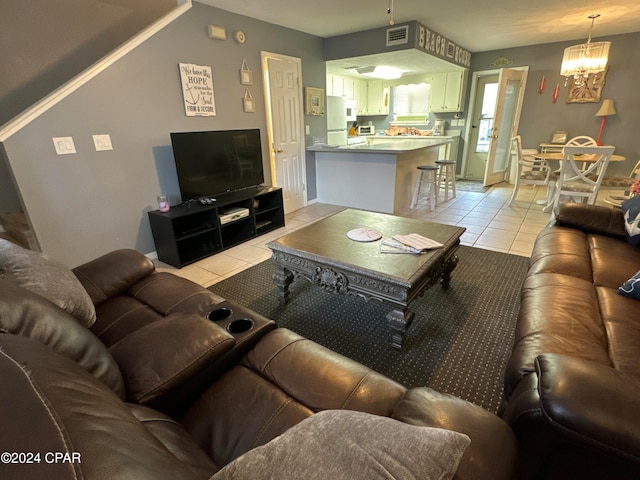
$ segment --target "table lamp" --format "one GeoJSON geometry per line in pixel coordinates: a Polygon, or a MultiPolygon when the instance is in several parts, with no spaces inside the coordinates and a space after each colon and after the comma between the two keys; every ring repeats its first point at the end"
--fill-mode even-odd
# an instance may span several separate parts
{"type": "Polygon", "coordinates": [[[602,145],[601,138],[604,128],[606,122],[607,116],[615,115],[616,113],[615,107],[612,99],[604,99],[602,104],[595,116],[599,116],[602,117],[600,128],[597,140],[597,145],[600,146],[602,145]]]}

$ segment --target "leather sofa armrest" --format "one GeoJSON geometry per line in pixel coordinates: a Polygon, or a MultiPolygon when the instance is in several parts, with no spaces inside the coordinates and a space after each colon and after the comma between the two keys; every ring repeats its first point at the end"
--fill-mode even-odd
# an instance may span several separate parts
{"type": "Polygon", "coordinates": [[[568,202],[560,205],[556,211],[556,225],[574,228],[584,231],[586,233],[602,234],[622,239],[626,239],[626,234],[623,215],[621,211],[609,207],[568,202]]]}
{"type": "Polygon", "coordinates": [[[130,249],[120,249],[106,254],[98,258],[77,267],[72,270],[90,296],[93,303],[97,305],[104,301],[125,291],[137,282],[150,275],[156,270],[152,261],[137,251],[130,249]]]}
{"type": "Polygon", "coordinates": [[[172,393],[180,386],[194,378],[197,374],[234,347],[235,343],[234,337],[222,328],[199,315],[181,312],[172,314],[161,320],[152,323],[130,334],[109,349],[111,353],[120,367],[123,377],[128,400],[134,403],[153,406],[162,401],[163,397],[172,393]]]}
{"type": "Polygon", "coordinates": [[[640,380],[607,366],[581,359],[558,354],[543,354],[536,358],[536,368],[539,379],[538,389],[542,413],[551,426],[578,443],[583,443],[635,461],[640,461],[640,416],[638,416],[638,405],[640,401],[640,380]]]}
{"type": "Polygon", "coordinates": [[[510,479],[515,478],[517,463],[517,440],[511,428],[499,417],[476,405],[448,394],[440,393],[427,387],[409,389],[393,411],[392,418],[409,424],[447,429],[468,435],[471,441],[464,454],[453,480],[490,480],[510,479]]]}

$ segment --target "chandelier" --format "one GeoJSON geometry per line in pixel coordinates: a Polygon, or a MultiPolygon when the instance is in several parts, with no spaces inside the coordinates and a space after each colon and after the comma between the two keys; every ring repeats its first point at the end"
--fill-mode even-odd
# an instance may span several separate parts
{"type": "Polygon", "coordinates": [[[564,52],[560,74],[566,77],[565,87],[570,77],[574,77],[574,81],[577,87],[586,84],[590,74],[594,74],[594,80],[597,80],[598,74],[606,70],[611,42],[591,42],[591,36],[595,19],[599,17],[599,14],[595,14],[588,17],[592,21],[587,42],[583,44],[573,46],[566,48],[564,52]]]}

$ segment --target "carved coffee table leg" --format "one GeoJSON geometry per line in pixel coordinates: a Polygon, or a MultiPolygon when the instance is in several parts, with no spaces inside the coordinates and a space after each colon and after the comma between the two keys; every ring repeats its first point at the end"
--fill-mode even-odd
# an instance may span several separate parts
{"type": "Polygon", "coordinates": [[[273,282],[279,289],[282,295],[284,303],[288,302],[289,294],[289,286],[294,279],[294,275],[291,271],[284,267],[280,267],[278,266],[272,277],[273,282]]]}
{"type": "Polygon", "coordinates": [[[401,351],[404,335],[411,324],[415,315],[415,314],[405,307],[403,310],[395,309],[390,312],[387,316],[392,332],[392,347],[397,350],[401,351]]]}
{"type": "Polygon", "coordinates": [[[441,279],[441,284],[444,289],[448,288],[450,284],[451,274],[455,268],[459,260],[458,255],[453,255],[447,260],[441,279]]]}

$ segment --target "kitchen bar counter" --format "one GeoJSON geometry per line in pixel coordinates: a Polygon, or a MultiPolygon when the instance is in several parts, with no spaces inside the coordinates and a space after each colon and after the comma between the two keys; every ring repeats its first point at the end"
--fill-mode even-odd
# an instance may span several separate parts
{"type": "Polygon", "coordinates": [[[363,144],[347,146],[310,146],[306,150],[315,152],[316,166],[317,198],[319,202],[387,213],[399,213],[409,207],[418,172],[417,165],[434,165],[439,158],[440,147],[452,141],[450,137],[402,139],[398,140],[393,137],[376,137],[376,141],[371,144],[363,144]],[[381,142],[380,138],[389,139],[381,142]]]}
{"type": "Polygon", "coordinates": [[[439,147],[451,143],[452,141],[451,137],[415,137],[372,137],[365,144],[348,145],[342,146],[320,145],[311,146],[307,148],[308,151],[321,152],[335,152],[354,151],[358,153],[382,153],[386,154],[390,153],[401,154],[410,151],[426,148],[439,147]]]}

